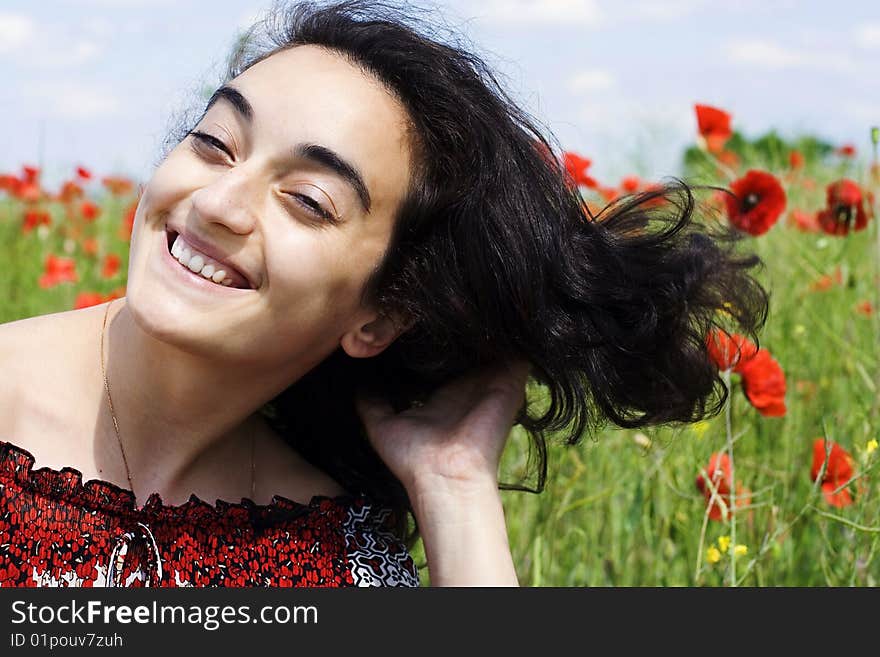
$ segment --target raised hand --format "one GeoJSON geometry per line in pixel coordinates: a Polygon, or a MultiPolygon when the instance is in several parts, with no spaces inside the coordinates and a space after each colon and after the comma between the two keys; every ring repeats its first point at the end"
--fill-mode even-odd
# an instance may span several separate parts
{"type": "Polygon", "coordinates": [[[497,486],[498,464],[513,423],[523,405],[526,381],[531,368],[526,361],[471,372],[437,390],[425,405],[396,413],[388,402],[356,398],[356,405],[374,449],[407,489],[424,543],[432,585],[517,586],[518,582],[509,547],[501,500],[497,486]]]}
{"type": "Polygon", "coordinates": [[[529,362],[518,361],[511,363],[473,371],[437,390],[424,405],[396,413],[387,401],[356,398],[356,407],[366,428],[371,444],[389,468],[408,490],[425,481],[446,481],[451,484],[484,483],[487,479],[496,482],[498,465],[504,446],[518,412],[523,406],[526,381],[530,370],[529,362]]]}

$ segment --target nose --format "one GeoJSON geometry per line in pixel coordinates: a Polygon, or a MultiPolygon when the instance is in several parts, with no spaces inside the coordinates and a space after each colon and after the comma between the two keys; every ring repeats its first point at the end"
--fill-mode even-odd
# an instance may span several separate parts
{"type": "Polygon", "coordinates": [[[253,230],[258,216],[259,192],[260,185],[256,175],[247,169],[246,165],[242,164],[231,168],[219,174],[208,183],[191,194],[194,211],[203,221],[221,224],[237,234],[247,234],[253,230]]]}

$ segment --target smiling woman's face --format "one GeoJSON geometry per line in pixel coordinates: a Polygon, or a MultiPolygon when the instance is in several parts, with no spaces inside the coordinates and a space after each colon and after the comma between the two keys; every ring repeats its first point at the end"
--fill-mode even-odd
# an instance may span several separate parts
{"type": "Polygon", "coordinates": [[[374,356],[393,336],[371,336],[359,330],[376,317],[372,311],[359,305],[360,290],[390,243],[394,215],[406,193],[410,178],[411,158],[406,109],[373,78],[334,52],[313,46],[300,46],[275,54],[249,68],[218,93],[193,132],[171,152],[146,185],[135,216],[127,288],[128,305],[140,326],[153,336],[195,353],[257,365],[291,363],[311,358],[315,364],[341,344],[352,356],[374,356]],[[230,263],[244,276],[227,287],[188,270],[169,255],[169,241],[176,234],[196,252],[219,259],[213,272],[230,263]]]}

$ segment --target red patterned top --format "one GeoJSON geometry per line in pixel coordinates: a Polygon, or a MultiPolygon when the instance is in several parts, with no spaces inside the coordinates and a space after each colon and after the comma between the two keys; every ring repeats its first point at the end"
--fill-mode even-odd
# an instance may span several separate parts
{"type": "Polygon", "coordinates": [[[133,492],[99,479],[82,484],[82,472],[72,468],[31,470],[35,459],[28,451],[0,440],[0,586],[25,587],[50,586],[199,586],[245,587],[250,586],[419,586],[419,578],[411,556],[391,530],[394,519],[391,510],[374,506],[365,495],[315,496],[307,505],[276,495],[268,505],[258,505],[244,497],[239,505],[218,500],[213,507],[194,495],[180,506],[164,506],[158,493],[153,493],[141,508],[135,508],[133,492]]]}

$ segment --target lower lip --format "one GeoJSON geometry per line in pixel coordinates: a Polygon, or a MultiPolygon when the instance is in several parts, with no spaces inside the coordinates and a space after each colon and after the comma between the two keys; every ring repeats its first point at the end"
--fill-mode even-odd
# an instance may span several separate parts
{"type": "Polygon", "coordinates": [[[168,239],[168,233],[163,230],[162,237],[163,241],[162,250],[164,253],[163,260],[178,281],[191,287],[201,289],[208,292],[216,294],[239,294],[251,291],[249,288],[237,288],[230,285],[226,286],[212,282],[202,276],[193,272],[188,268],[184,266],[176,259],[172,256],[167,245],[168,239]]]}

